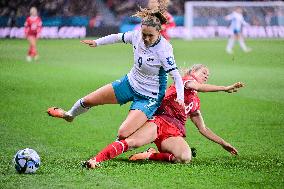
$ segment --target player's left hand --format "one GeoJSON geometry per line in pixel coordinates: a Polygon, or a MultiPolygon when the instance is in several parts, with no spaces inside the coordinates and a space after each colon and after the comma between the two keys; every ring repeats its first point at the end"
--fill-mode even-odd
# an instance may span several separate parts
{"type": "Polygon", "coordinates": [[[86,44],[90,46],[91,47],[96,47],[97,45],[95,41],[93,40],[81,40],[80,42],[84,44],[86,44]]]}
{"type": "Polygon", "coordinates": [[[238,155],[238,153],[237,149],[230,144],[228,143],[226,143],[223,145],[222,146],[225,150],[229,152],[233,155],[238,155]]]}

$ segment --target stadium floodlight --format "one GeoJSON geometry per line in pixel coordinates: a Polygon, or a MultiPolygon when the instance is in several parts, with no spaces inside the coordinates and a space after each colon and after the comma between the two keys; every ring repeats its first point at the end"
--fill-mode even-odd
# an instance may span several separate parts
{"type": "Polygon", "coordinates": [[[184,38],[189,39],[195,38],[216,37],[225,37],[229,35],[228,31],[226,29],[229,24],[224,17],[229,14],[237,7],[241,7],[243,10],[243,15],[245,19],[250,25],[247,30],[244,31],[244,35],[248,37],[284,37],[284,2],[280,1],[250,2],[241,1],[243,2],[215,1],[189,1],[185,3],[185,28],[187,32],[184,38]]]}

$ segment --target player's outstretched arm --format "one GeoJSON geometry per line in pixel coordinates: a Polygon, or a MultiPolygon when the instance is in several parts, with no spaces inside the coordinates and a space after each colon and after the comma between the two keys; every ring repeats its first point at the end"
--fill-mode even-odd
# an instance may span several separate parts
{"type": "Polygon", "coordinates": [[[81,40],[80,42],[84,44],[89,45],[91,47],[96,47],[98,46],[111,44],[118,43],[131,43],[132,45],[132,39],[135,32],[133,31],[129,32],[123,33],[113,34],[112,34],[99,38],[95,40],[81,40]]]}
{"type": "Polygon", "coordinates": [[[229,152],[233,155],[237,155],[238,153],[237,149],[223,139],[217,135],[212,131],[208,128],[206,126],[204,122],[200,111],[199,110],[195,112],[190,116],[190,117],[192,121],[198,129],[200,133],[208,139],[212,141],[221,145],[225,150],[229,152]]]}
{"type": "Polygon", "coordinates": [[[235,92],[237,92],[239,88],[245,87],[243,86],[245,85],[241,82],[238,82],[228,86],[221,86],[209,84],[202,84],[195,81],[189,81],[191,82],[186,82],[185,85],[186,88],[190,88],[196,90],[200,92],[215,92],[222,91],[230,93],[235,92]]]}

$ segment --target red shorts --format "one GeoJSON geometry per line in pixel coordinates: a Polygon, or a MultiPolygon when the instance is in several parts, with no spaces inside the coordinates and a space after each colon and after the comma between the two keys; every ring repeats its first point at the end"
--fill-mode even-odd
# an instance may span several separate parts
{"type": "Polygon", "coordinates": [[[37,34],[38,36],[37,32],[28,32],[26,35],[28,39],[28,37],[32,37],[37,38],[37,34]]]}
{"type": "Polygon", "coordinates": [[[158,127],[157,132],[157,137],[155,141],[154,142],[156,145],[159,151],[161,151],[161,145],[162,141],[163,141],[170,137],[175,137],[179,136],[183,137],[184,136],[183,134],[174,124],[170,123],[161,117],[159,116],[154,116],[154,118],[153,120],[149,120],[149,122],[154,122],[157,126],[158,127]]]}

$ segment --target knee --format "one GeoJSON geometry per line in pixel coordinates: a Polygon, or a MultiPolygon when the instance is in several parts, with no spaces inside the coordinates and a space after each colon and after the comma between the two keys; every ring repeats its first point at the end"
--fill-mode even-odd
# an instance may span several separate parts
{"type": "Polygon", "coordinates": [[[89,108],[99,105],[96,99],[95,99],[90,95],[88,95],[82,98],[81,99],[82,102],[85,107],[89,108]]]}
{"type": "Polygon", "coordinates": [[[141,144],[138,140],[132,139],[127,139],[129,138],[125,139],[125,140],[127,143],[129,148],[137,148],[141,146],[141,144]]]}
{"type": "Polygon", "coordinates": [[[177,156],[176,157],[176,161],[182,163],[189,163],[191,160],[192,159],[191,152],[183,152],[177,156]]]}
{"type": "Polygon", "coordinates": [[[85,107],[92,107],[93,105],[92,101],[91,100],[87,95],[86,97],[82,98],[81,101],[85,107]]]}
{"type": "Polygon", "coordinates": [[[127,129],[123,128],[120,128],[118,131],[118,138],[121,140],[126,138],[132,134],[133,133],[130,133],[127,129]]]}

